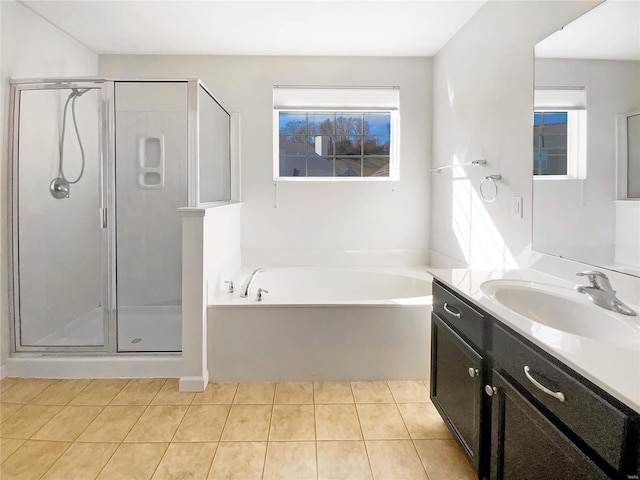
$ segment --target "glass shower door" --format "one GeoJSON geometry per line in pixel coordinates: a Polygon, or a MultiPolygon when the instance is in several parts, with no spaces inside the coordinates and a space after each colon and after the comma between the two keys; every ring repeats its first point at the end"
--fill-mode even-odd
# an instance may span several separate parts
{"type": "Polygon", "coordinates": [[[115,123],[116,145],[115,158],[117,251],[116,255],[117,313],[117,348],[119,352],[181,352],[182,306],[182,240],[181,219],[176,209],[188,205],[187,158],[187,82],[173,81],[142,82],[115,81],[115,123]]]}
{"type": "Polygon", "coordinates": [[[105,350],[108,327],[108,236],[103,220],[105,168],[101,148],[102,111],[102,84],[93,82],[16,86],[17,106],[14,116],[13,165],[13,266],[15,317],[15,341],[17,350],[105,350]]]}

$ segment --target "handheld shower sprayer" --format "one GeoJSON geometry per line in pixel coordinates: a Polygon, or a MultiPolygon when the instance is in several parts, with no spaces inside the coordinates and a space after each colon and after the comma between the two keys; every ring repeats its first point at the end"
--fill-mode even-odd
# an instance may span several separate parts
{"type": "Polygon", "coordinates": [[[85,154],[78,127],[75,110],[75,102],[77,98],[83,95],[90,90],[89,88],[83,89],[71,88],[72,92],[68,97],[64,105],[62,129],[59,144],[59,158],[58,173],[57,177],[52,180],[50,184],[50,192],[53,197],[57,199],[69,198],[70,193],[70,185],[76,183],[82,178],[85,167],[85,154]],[[78,177],[74,180],[67,179],[64,173],[64,145],[66,126],[67,109],[70,102],[71,104],[72,117],[81,155],[81,169],[78,177]]]}

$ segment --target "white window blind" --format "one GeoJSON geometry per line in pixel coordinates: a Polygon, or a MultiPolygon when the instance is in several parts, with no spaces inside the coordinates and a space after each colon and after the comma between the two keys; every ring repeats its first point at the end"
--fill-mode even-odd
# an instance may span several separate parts
{"type": "Polygon", "coordinates": [[[394,111],[399,109],[399,87],[321,87],[277,86],[273,90],[273,98],[274,110],[333,110],[337,111],[352,110],[364,110],[368,111],[375,110],[394,111]]]}
{"type": "Polygon", "coordinates": [[[537,111],[544,111],[561,110],[565,111],[572,110],[586,110],[586,91],[584,87],[550,88],[544,88],[536,87],[534,95],[534,109],[537,111]]]}

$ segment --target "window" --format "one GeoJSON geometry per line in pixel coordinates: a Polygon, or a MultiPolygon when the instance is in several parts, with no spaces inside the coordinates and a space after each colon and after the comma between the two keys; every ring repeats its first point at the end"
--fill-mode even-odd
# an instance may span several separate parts
{"type": "Polygon", "coordinates": [[[585,93],[584,89],[537,89],[535,93],[535,101],[533,142],[534,146],[533,157],[533,169],[534,177],[541,178],[572,178],[581,179],[586,178],[586,122],[585,93]]]}
{"type": "Polygon", "coordinates": [[[276,87],[274,91],[274,180],[318,180],[327,179],[394,180],[398,178],[397,132],[398,128],[398,92],[396,88],[383,88],[379,89],[276,87]]]}

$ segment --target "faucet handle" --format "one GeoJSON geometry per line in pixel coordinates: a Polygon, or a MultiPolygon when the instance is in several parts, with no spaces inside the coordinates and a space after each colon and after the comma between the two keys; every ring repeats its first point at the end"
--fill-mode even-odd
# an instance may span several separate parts
{"type": "Polygon", "coordinates": [[[615,293],[612,288],[609,281],[608,277],[603,272],[592,270],[594,271],[577,272],[576,275],[579,276],[587,276],[590,286],[602,289],[611,292],[615,293]]]}
{"type": "Polygon", "coordinates": [[[256,300],[258,301],[262,301],[263,299],[263,293],[269,293],[269,291],[265,289],[261,288],[258,288],[258,291],[256,300]]]}
{"type": "Polygon", "coordinates": [[[228,293],[234,293],[234,284],[233,280],[227,280],[229,281],[224,281],[225,284],[228,284],[228,293]]]}

